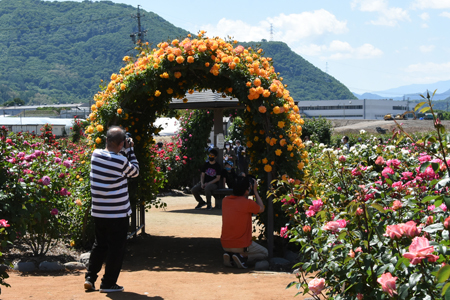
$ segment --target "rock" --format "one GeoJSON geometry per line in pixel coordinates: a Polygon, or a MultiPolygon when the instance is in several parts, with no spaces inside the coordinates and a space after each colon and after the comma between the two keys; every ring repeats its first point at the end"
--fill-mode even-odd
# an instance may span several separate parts
{"type": "Polygon", "coordinates": [[[255,270],[258,271],[262,271],[269,270],[270,266],[269,262],[266,260],[262,260],[264,261],[260,261],[256,262],[255,266],[255,270]]]}
{"type": "Polygon", "coordinates": [[[270,262],[273,265],[286,265],[290,264],[290,261],[286,259],[278,257],[275,257],[271,259],[270,262]]]}
{"type": "Polygon", "coordinates": [[[39,270],[42,271],[58,271],[66,269],[64,268],[66,267],[59,262],[50,262],[44,261],[39,264],[39,270]]]}
{"type": "Polygon", "coordinates": [[[14,265],[14,270],[17,270],[21,272],[31,272],[36,271],[36,265],[32,262],[19,262],[14,265]]]}
{"type": "Polygon", "coordinates": [[[86,267],[83,263],[79,262],[69,262],[64,264],[65,268],[66,268],[70,270],[82,270],[86,269],[86,267]]]}
{"type": "Polygon", "coordinates": [[[280,272],[281,271],[286,272],[286,271],[290,272],[293,264],[290,261],[283,258],[277,257],[275,257],[270,260],[271,270],[276,272],[280,272]]]}
{"type": "Polygon", "coordinates": [[[79,258],[80,263],[82,263],[86,266],[88,266],[89,262],[90,254],[90,252],[86,252],[88,253],[84,253],[80,255],[80,260],[79,258]]]}
{"type": "Polygon", "coordinates": [[[289,250],[286,250],[284,254],[284,258],[292,263],[297,263],[298,261],[298,253],[293,252],[289,250]]]}

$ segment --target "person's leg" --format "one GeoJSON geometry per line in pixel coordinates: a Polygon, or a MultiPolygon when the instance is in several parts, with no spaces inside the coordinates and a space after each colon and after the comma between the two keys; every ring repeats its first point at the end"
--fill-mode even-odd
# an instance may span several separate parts
{"type": "Polygon", "coordinates": [[[268,255],[268,250],[264,247],[260,245],[253,241],[252,241],[251,245],[248,248],[248,254],[247,252],[248,258],[248,262],[253,262],[261,260],[267,259],[268,255]]]}
{"type": "Polygon", "coordinates": [[[205,202],[200,195],[200,191],[202,190],[201,186],[201,182],[198,182],[191,190],[191,191],[197,202],[199,202],[199,204],[204,204],[205,202]]]}
{"type": "Polygon", "coordinates": [[[205,194],[207,206],[208,208],[211,207],[211,201],[212,191],[218,188],[218,185],[216,184],[208,184],[205,188],[205,194]]]}
{"type": "Polygon", "coordinates": [[[107,226],[104,221],[108,219],[98,218],[94,217],[94,221],[95,227],[94,231],[95,237],[95,241],[92,248],[89,260],[89,264],[88,269],[85,275],[85,279],[93,284],[94,284],[98,277],[98,273],[101,269],[106,256],[107,250],[108,250],[106,234],[107,226]]]}
{"type": "Polygon", "coordinates": [[[108,288],[116,284],[118,276],[119,276],[125,252],[129,222],[128,217],[123,217],[125,218],[108,219],[109,223],[109,228],[107,233],[108,253],[106,259],[105,273],[102,280],[101,288],[108,288]]]}

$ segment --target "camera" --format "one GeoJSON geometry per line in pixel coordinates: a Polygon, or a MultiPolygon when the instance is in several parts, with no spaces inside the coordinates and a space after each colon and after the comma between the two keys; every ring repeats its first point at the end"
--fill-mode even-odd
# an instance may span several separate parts
{"type": "Polygon", "coordinates": [[[124,143],[125,147],[131,143],[131,133],[127,132],[126,131],[124,139],[124,143]]]}
{"type": "Polygon", "coordinates": [[[253,190],[254,186],[254,184],[256,181],[257,180],[255,176],[248,174],[245,176],[248,177],[249,184],[252,190],[253,190]]]}

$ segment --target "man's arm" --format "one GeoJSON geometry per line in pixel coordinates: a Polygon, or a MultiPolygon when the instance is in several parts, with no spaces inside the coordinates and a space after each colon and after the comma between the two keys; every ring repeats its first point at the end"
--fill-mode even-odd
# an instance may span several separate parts
{"type": "Polygon", "coordinates": [[[256,199],[256,203],[260,206],[260,209],[258,213],[260,213],[264,212],[265,208],[261,198],[260,197],[258,193],[258,187],[257,182],[254,178],[253,180],[253,191],[256,199]]]}
{"type": "Polygon", "coordinates": [[[205,174],[203,171],[201,174],[200,184],[201,182],[201,188],[203,189],[205,186],[204,180],[205,178],[205,174]]]}

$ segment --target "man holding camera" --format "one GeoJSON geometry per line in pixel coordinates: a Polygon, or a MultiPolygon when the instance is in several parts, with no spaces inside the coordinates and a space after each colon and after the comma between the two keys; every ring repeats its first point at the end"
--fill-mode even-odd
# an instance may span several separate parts
{"type": "Polygon", "coordinates": [[[264,212],[264,205],[258,193],[257,181],[251,177],[238,177],[233,188],[233,195],[225,197],[222,202],[222,228],[221,243],[224,250],[223,259],[224,265],[230,267],[236,266],[239,268],[247,268],[246,263],[268,258],[268,250],[252,240],[252,215],[264,212]],[[252,190],[256,198],[256,202],[247,198],[252,190]]]}
{"type": "Polygon", "coordinates": [[[125,130],[117,126],[112,126],[107,132],[106,149],[97,149],[92,153],[90,180],[91,185],[92,207],[91,214],[94,219],[95,229],[95,240],[90,254],[89,265],[85,278],[85,290],[96,290],[94,285],[97,278],[97,273],[101,270],[103,262],[106,260],[105,272],[100,287],[100,292],[120,292],[125,289],[116,283],[121,269],[126,245],[129,222],[128,217],[131,213],[131,208],[129,199],[127,179],[139,176],[139,165],[133,150],[134,143],[131,138],[127,138],[125,130]]]}

